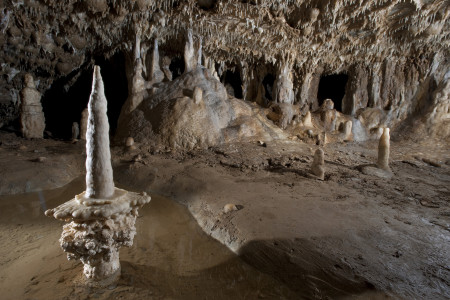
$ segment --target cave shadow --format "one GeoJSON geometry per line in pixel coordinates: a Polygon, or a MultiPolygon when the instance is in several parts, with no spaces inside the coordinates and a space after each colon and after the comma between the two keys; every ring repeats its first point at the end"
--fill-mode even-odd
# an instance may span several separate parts
{"type": "Polygon", "coordinates": [[[319,83],[317,97],[319,106],[322,105],[325,99],[331,99],[334,103],[334,107],[337,111],[342,112],[342,102],[345,95],[347,82],[348,82],[348,75],[344,74],[332,74],[330,75],[325,75],[321,76],[319,83]]]}
{"type": "MultiPolygon", "coordinates": [[[[43,94],[42,103],[46,124],[46,131],[51,132],[51,136],[58,139],[71,139],[72,132],[71,130],[73,121],[80,125],[81,113],[87,106],[91,92],[92,86],[92,77],[93,73],[91,67],[83,66],[81,70],[77,70],[66,76],[55,80],[49,89],[43,94]]],[[[102,78],[104,83],[105,94],[108,104],[107,113],[110,126],[110,133],[113,135],[116,129],[119,115],[122,107],[128,96],[128,84],[125,71],[125,55],[121,52],[119,52],[108,59],[102,56],[94,57],[96,65],[100,66],[102,78]]]]}
{"type": "Polygon", "coordinates": [[[241,76],[239,70],[235,67],[235,71],[227,70],[222,76],[221,81],[225,86],[228,84],[233,88],[233,92],[235,92],[231,95],[239,99],[243,99],[242,82],[241,76]]]}
{"type": "Polygon", "coordinates": [[[119,293],[129,288],[133,291],[143,291],[175,297],[182,295],[186,297],[203,295],[221,299],[240,298],[244,293],[251,298],[262,294],[270,298],[278,298],[282,296],[294,299],[332,299],[369,294],[387,295],[376,290],[375,286],[364,278],[355,274],[351,267],[336,258],[331,258],[318,251],[316,243],[306,239],[294,238],[292,239],[276,239],[251,241],[239,249],[239,256],[235,256],[215,266],[193,272],[186,272],[193,275],[180,275],[149,265],[140,264],[129,261],[121,261],[122,273],[116,288],[119,293]],[[253,296],[247,294],[254,292],[253,296]]]}
{"type": "Polygon", "coordinates": [[[265,92],[265,95],[264,95],[267,100],[271,101],[273,100],[272,96],[274,83],[275,81],[275,77],[273,74],[269,73],[263,78],[262,84],[264,88],[265,92]]]}
{"type": "Polygon", "coordinates": [[[312,241],[305,239],[294,238],[290,239],[255,240],[246,244],[239,250],[239,254],[242,259],[262,272],[266,273],[285,284],[295,293],[303,298],[310,299],[334,299],[344,297],[348,297],[375,292],[385,295],[384,292],[376,291],[375,286],[364,278],[355,274],[351,267],[336,258],[326,256],[317,250],[317,245],[321,242],[316,240],[312,241]]]}
{"type": "Polygon", "coordinates": [[[180,56],[175,56],[171,58],[171,63],[170,61],[169,69],[172,73],[172,81],[179,77],[183,74],[185,70],[184,59],[180,56]]]}

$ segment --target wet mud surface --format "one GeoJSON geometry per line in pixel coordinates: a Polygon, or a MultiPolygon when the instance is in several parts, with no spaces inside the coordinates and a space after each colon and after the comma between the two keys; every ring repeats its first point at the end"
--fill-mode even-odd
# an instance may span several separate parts
{"type": "MultiPolygon", "coordinates": [[[[268,142],[265,147],[257,143],[236,144],[185,152],[175,152],[168,149],[154,149],[139,145],[133,151],[118,146],[112,149],[115,182],[118,186],[137,191],[146,191],[153,196],[152,202],[141,211],[141,216],[137,221],[137,234],[133,248],[121,250],[122,276],[117,286],[95,291],[84,288],[80,283],[81,264],[67,261],[58,244],[62,223],[43,217],[43,203],[48,208],[70,199],[83,188],[81,179],[61,188],[44,192],[44,203],[38,191],[30,195],[0,196],[1,232],[0,290],[11,299],[49,299],[80,299],[193,298],[252,299],[256,298],[323,299],[445,299],[450,297],[450,152],[447,144],[428,144],[392,141],[390,165],[394,175],[390,180],[362,174],[358,167],[376,162],[376,142],[327,144],[324,148],[326,173],[324,182],[310,177],[309,171],[316,146],[293,141],[268,142]],[[240,208],[225,213],[224,207],[229,203],[240,208]]],[[[10,148],[0,145],[2,163],[11,170],[16,158],[10,148]]],[[[68,145],[68,149],[49,157],[68,154],[74,160],[83,159],[82,153],[74,154],[72,147],[82,149],[81,145],[68,145]]],[[[32,175],[32,168],[28,177],[38,183],[40,177],[32,175]]],[[[39,165],[45,169],[45,162],[39,165]]]]}
{"type": "Polygon", "coordinates": [[[204,233],[189,213],[186,208],[169,199],[153,195],[150,203],[140,210],[140,215],[136,225],[138,233],[131,248],[122,248],[121,257],[122,272],[120,280],[116,285],[103,289],[86,288],[82,282],[82,263],[68,261],[58,242],[63,223],[43,216],[44,208],[55,206],[69,199],[84,189],[83,178],[79,178],[68,185],[56,190],[10,196],[0,196],[1,217],[0,230],[0,289],[2,293],[2,299],[185,299],[219,299],[268,297],[273,298],[292,298],[296,295],[288,287],[264,273],[250,266],[224,246],[204,233]]]}

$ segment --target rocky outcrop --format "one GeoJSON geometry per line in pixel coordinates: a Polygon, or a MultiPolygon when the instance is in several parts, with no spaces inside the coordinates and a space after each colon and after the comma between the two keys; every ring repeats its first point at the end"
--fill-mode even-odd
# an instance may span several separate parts
{"type": "MultiPolygon", "coordinates": [[[[442,78],[439,74],[449,69],[449,46],[448,1],[335,1],[327,0],[319,2],[304,0],[292,2],[270,1],[189,1],[166,0],[160,1],[64,1],[51,2],[46,1],[4,2],[0,17],[1,72],[0,83],[0,124],[6,124],[18,116],[18,92],[24,87],[20,79],[25,71],[34,74],[41,94],[47,90],[58,77],[76,78],[76,74],[94,64],[96,56],[108,57],[117,52],[124,52],[127,59],[127,70],[130,89],[136,63],[135,50],[142,51],[143,77],[146,81],[161,79],[156,56],[145,58],[146,49],[153,49],[157,39],[161,57],[182,57],[185,50],[184,36],[191,33],[193,39],[186,50],[190,57],[186,69],[186,73],[202,62],[208,65],[208,69],[221,75],[227,70],[238,70],[245,100],[267,105],[270,100],[297,103],[304,114],[308,110],[315,111],[319,106],[317,94],[321,76],[332,74],[347,74],[349,78],[341,112],[357,117],[366,107],[384,110],[387,124],[395,131],[397,125],[415,114],[419,110],[424,114],[442,78]],[[266,85],[264,93],[260,90],[265,77],[269,72],[274,77],[284,77],[275,84],[266,85]],[[142,40],[139,49],[134,48],[136,35],[142,40]],[[264,96],[268,90],[275,92],[273,100],[264,96]],[[289,71],[285,72],[284,61],[290,61],[289,71]]],[[[75,83],[68,79],[67,86],[75,83]]]]}
{"type": "Polygon", "coordinates": [[[194,70],[183,75],[171,82],[162,83],[153,87],[151,95],[142,101],[140,105],[119,123],[116,135],[116,141],[121,143],[128,137],[133,137],[137,142],[149,144],[158,143],[177,149],[192,149],[196,147],[204,148],[226,142],[233,142],[253,140],[271,140],[287,136],[264,116],[263,110],[256,105],[234,98],[228,97],[225,87],[215,78],[207,68],[199,67],[194,70]]]}

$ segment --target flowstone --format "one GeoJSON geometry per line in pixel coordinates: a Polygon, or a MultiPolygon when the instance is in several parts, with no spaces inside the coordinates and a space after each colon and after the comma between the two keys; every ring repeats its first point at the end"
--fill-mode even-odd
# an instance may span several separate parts
{"type": "Polygon", "coordinates": [[[84,273],[88,285],[101,287],[109,285],[118,279],[120,275],[119,249],[123,246],[131,246],[136,232],[135,223],[139,208],[150,201],[150,197],[145,193],[139,194],[126,191],[114,187],[109,144],[109,125],[106,112],[107,104],[99,66],[95,66],[94,71],[92,90],[88,106],[89,113],[86,138],[86,151],[87,155],[86,164],[86,191],[78,195],[73,199],[53,209],[46,210],[45,215],[70,223],[63,226],[63,232],[60,239],[61,248],[68,253],[68,260],[79,259],[84,265],[84,273]]]}

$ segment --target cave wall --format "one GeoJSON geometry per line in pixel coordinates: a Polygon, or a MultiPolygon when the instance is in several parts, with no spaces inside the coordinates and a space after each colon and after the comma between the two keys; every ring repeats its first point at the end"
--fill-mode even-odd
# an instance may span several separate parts
{"type": "Polygon", "coordinates": [[[157,38],[162,56],[179,57],[183,52],[186,29],[192,29],[194,37],[203,39],[203,54],[222,68],[223,73],[230,66],[238,68],[241,76],[243,96],[246,101],[256,101],[264,78],[269,73],[277,75],[283,64],[288,64],[292,75],[294,103],[299,104],[303,112],[318,109],[317,93],[320,77],[324,74],[346,73],[349,77],[344,103],[344,112],[355,115],[361,108],[374,107],[389,111],[392,123],[397,123],[413,114],[424,113],[436,100],[432,96],[449,78],[444,76],[449,68],[450,2],[443,0],[402,1],[310,0],[290,0],[284,1],[264,0],[252,1],[138,0],[134,1],[114,0],[67,0],[61,1],[39,0],[0,0],[0,61],[0,127],[12,122],[18,115],[18,92],[23,88],[23,75],[28,72],[33,74],[40,92],[45,93],[58,78],[75,78],[67,81],[67,88],[74,84],[78,73],[91,68],[98,56],[109,58],[119,51],[125,54],[127,79],[131,80],[133,54],[136,37],[141,38],[141,51],[151,50],[157,38]]]}

